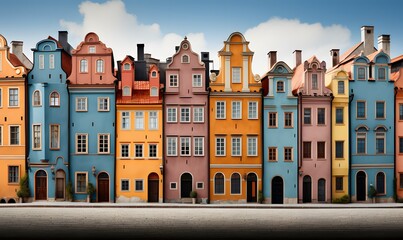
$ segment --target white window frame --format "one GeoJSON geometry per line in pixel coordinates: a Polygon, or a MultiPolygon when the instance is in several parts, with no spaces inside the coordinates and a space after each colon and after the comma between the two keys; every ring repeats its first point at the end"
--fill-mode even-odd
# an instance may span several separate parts
{"type": "Polygon", "coordinates": [[[378,77],[377,75],[378,80],[386,80],[387,76],[387,72],[385,67],[379,67],[378,70],[378,77]],[[384,70],[384,78],[380,78],[380,72],[381,68],[383,72],[384,70]]]}
{"type": "Polygon", "coordinates": [[[319,88],[318,74],[314,73],[312,73],[312,79],[311,77],[312,82],[311,80],[312,85],[312,89],[314,90],[318,90],[319,88]],[[314,77],[315,75],[315,79],[314,77]]]}
{"type": "Polygon", "coordinates": [[[169,87],[179,87],[179,78],[178,74],[170,74],[169,77],[169,87]]]}
{"type": "Polygon", "coordinates": [[[49,54],[49,69],[54,69],[55,67],[55,65],[54,62],[55,64],[54,59],[54,54],[49,54]]]}
{"type": "Polygon", "coordinates": [[[49,106],[52,107],[59,107],[60,105],[60,94],[56,91],[52,91],[49,96],[49,106]],[[57,97],[55,98],[51,95],[56,94],[57,94],[57,97]]]}
{"type": "Polygon", "coordinates": [[[20,146],[21,144],[21,126],[19,125],[9,125],[9,145],[12,146],[20,146]],[[18,129],[18,137],[17,135],[18,144],[12,144],[11,139],[11,128],[13,127],[17,127],[18,129]]]}
{"type": "Polygon", "coordinates": [[[204,137],[194,137],[193,140],[193,155],[196,156],[204,156],[204,137]],[[196,150],[198,149],[196,148],[201,147],[201,153],[198,153],[200,152],[196,150]],[[199,145],[201,141],[201,145],[198,146],[198,143],[199,145]]]}
{"type": "Polygon", "coordinates": [[[41,150],[42,148],[42,128],[41,124],[35,123],[36,124],[32,124],[32,150],[41,150]],[[39,127],[38,142],[39,146],[35,146],[36,135],[35,128],[38,127],[39,127]]]}
{"type": "Polygon", "coordinates": [[[158,89],[157,87],[151,87],[150,90],[150,96],[154,97],[158,97],[159,96],[158,89]]]}
{"type": "Polygon", "coordinates": [[[134,191],[137,192],[144,192],[144,179],[134,179],[134,185],[135,183],[134,187],[134,191]],[[138,181],[142,183],[142,189],[141,190],[137,190],[137,186],[136,182],[138,181]]]}
{"type": "Polygon", "coordinates": [[[216,137],[215,140],[215,156],[226,156],[226,138],[223,136],[219,137],[216,137]],[[216,140],[221,139],[223,140],[222,144],[223,142],[223,147],[222,147],[223,149],[221,149],[221,145],[219,150],[218,148],[218,141],[216,140]],[[222,150],[222,154],[221,155],[221,150],[222,150]]]}
{"type": "Polygon", "coordinates": [[[180,137],[180,156],[191,156],[192,148],[191,149],[192,145],[191,147],[191,137],[180,137]],[[186,153],[186,149],[188,149],[188,153],[186,153]],[[185,153],[182,152],[185,151],[185,153]]]}
{"type": "Polygon", "coordinates": [[[20,166],[16,165],[8,165],[7,168],[7,183],[10,184],[18,184],[20,179],[20,166]],[[15,170],[14,172],[10,171],[10,168],[15,168],[15,170]],[[14,173],[14,176],[12,174],[10,173],[14,173]],[[16,179],[13,179],[14,177],[16,179]],[[11,179],[12,181],[9,180],[11,179]],[[13,178],[11,177],[13,176],[13,178]]]}
{"type": "Polygon", "coordinates": [[[231,137],[231,156],[242,156],[242,137],[231,137]]]}
{"type": "Polygon", "coordinates": [[[360,66],[358,67],[357,68],[357,80],[365,80],[367,75],[366,68],[361,66],[360,66]],[[364,73],[364,77],[362,78],[360,78],[360,69],[363,69],[364,73]]]}
{"type": "Polygon", "coordinates": [[[242,101],[232,101],[231,104],[231,115],[232,119],[242,119],[242,101]],[[239,112],[238,115],[236,110],[238,103],[239,105],[239,112]]]}
{"type": "Polygon", "coordinates": [[[130,157],[130,143],[121,143],[120,146],[120,157],[123,159],[129,159],[130,157]],[[123,156],[123,146],[127,146],[127,156],[123,156]]]}
{"type": "Polygon", "coordinates": [[[88,101],[87,97],[76,97],[76,111],[79,112],[84,112],[88,111],[87,105],[88,107],[88,101]],[[84,108],[86,109],[79,109],[79,100],[85,101],[84,102],[84,108]]]}
{"type": "Polygon", "coordinates": [[[226,119],[226,101],[216,101],[215,108],[216,106],[216,119],[226,119]],[[219,109],[218,105],[220,104],[221,107],[221,103],[224,103],[222,104],[223,110],[222,108],[219,113],[218,108],[219,109]],[[219,114],[221,115],[219,117],[218,113],[219,114]]]}
{"type": "Polygon", "coordinates": [[[381,101],[375,101],[375,119],[386,119],[386,101],[385,101],[379,100],[381,101]],[[383,109],[383,117],[378,118],[377,115],[377,103],[383,103],[384,108],[383,109]]]}
{"type": "Polygon", "coordinates": [[[104,60],[102,59],[98,59],[95,61],[96,67],[96,73],[104,73],[105,68],[104,65],[104,60]]]}
{"type": "MultiPolygon", "coordinates": [[[[97,148],[98,154],[109,154],[110,152],[110,145],[111,147],[110,140],[111,142],[110,138],[110,134],[108,133],[100,133],[99,132],[97,140],[98,139],[97,143],[98,141],[97,148]],[[104,137],[106,136],[107,138],[106,137],[107,142],[106,149],[107,147],[107,151],[102,150],[101,152],[101,137],[101,136],[104,137]]],[[[102,140],[105,141],[105,140],[106,139],[102,140]]],[[[102,144],[106,144],[104,143],[102,143],[102,144]]]]}
{"type": "Polygon", "coordinates": [[[89,141],[88,137],[88,133],[76,133],[75,142],[75,154],[88,154],[88,143],[89,141]],[[78,137],[80,136],[85,136],[85,147],[86,151],[84,152],[80,152],[78,151],[79,149],[78,137]]]}
{"type": "Polygon", "coordinates": [[[149,121],[149,127],[148,125],[149,130],[158,130],[158,111],[150,111],[148,112],[149,116],[148,123],[149,121]],[[153,115],[155,114],[155,116],[151,116],[153,115]]]}
{"type": "Polygon", "coordinates": [[[127,86],[124,86],[123,88],[122,95],[125,96],[130,96],[131,94],[130,95],[131,91],[131,88],[127,86]]]}
{"type": "Polygon", "coordinates": [[[167,137],[167,156],[178,156],[178,138],[176,137],[167,137]],[[174,145],[172,149],[170,149],[170,146],[171,140],[173,144],[174,142],[174,145]]]}
{"type": "Polygon", "coordinates": [[[156,143],[149,143],[148,146],[148,157],[151,159],[157,159],[158,157],[158,144],[156,143]],[[151,156],[151,146],[155,146],[156,147],[155,151],[156,155],[155,156],[151,156]]]}
{"type": "Polygon", "coordinates": [[[109,106],[110,104],[109,97],[98,97],[97,100],[97,107],[98,111],[103,112],[111,111],[110,110],[110,106],[109,106]],[[105,108],[105,104],[104,100],[106,100],[106,110],[105,108]],[[101,109],[101,104],[104,107],[102,108],[101,109]]]}
{"type": "Polygon", "coordinates": [[[242,67],[232,67],[231,71],[231,75],[232,83],[240,83],[242,82],[241,71],[242,73],[241,68],[242,67]]]}
{"type": "MultiPolygon", "coordinates": [[[[3,98],[2,100],[3,96],[3,90],[4,89],[0,88],[0,108],[4,107],[3,106],[2,104],[3,102],[3,98]]],[[[1,55],[0,53],[0,57],[1,59],[1,55]]],[[[1,61],[0,59],[0,63],[1,65],[1,61]]],[[[1,71],[1,66],[0,69],[1,71]]]]}
{"type": "Polygon", "coordinates": [[[81,59],[80,62],[80,73],[88,73],[88,60],[86,59],[81,59]]]}
{"type": "Polygon", "coordinates": [[[135,143],[134,146],[134,158],[139,159],[145,158],[144,157],[144,149],[145,151],[144,144],[142,143],[135,143]],[[138,146],[141,147],[141,156],[137,156],[137,148],[138,146]]]}
{"type": "Polygon", "coordinates": [[[169,185],[170,188],[168,189],[173,190],[177,190],[177,182],[170,182],[169,185]],[[174,183],[174,188],[173,186],[174,183]]]}
{"type": "MultiPolygon", "coordinates": [[[[362,155],[367,154],[367,133],[365,132],[357,132],[356,135],[356,154],[358,155],[362,155]],[[358,153],[358,139],[360,138],[365,139],[365,152],[363,153],[358,153]]],[[[375,143],[376,145],[376,140],[375,143]]]]}
{"type": "Polygon", "coordinates": [[[8,107],[15,108],[19,107],[19,88],[17,87],[18,88],[14,87],[10,87],[8,90],[8,107]],[[16,90],[16,100],[11,100],[11,90],[16,90]],[[11,105],[11,101],[14,101],[12,102],[16,101],[16,105],[11,105]]]}
{"type": "Polygon", "coordinates": [[[145,128],[145,112],[143,111],[135,111],[135,129],[138,130],[144,130],[145,128]],[[141,116],[137,115],[140,114],[141,114],[141,116]]]}
{"type": "Polygon", "coordinates": [[[203,87],[202,78],[202,74],[192,74],[192,87],[203,87]]]}
{"type": "Polygon", "coordinates": [[[258,119],[258,102],[256,101],[249,101],[248,104],[248,119],[258,119]]]}
{"type": "Polygon", "coordinates": [[[284,81],[277,81],[276,84],[276,92],[281,92],[281,93],[285,92],[285,90],[284,81]],[[279,89],[279,86],[281,86],[280,83],[282,84],[282,89],[279,89]]]}
{"type": "Polygon", "coordinates": [[[43,54],[41,54],[38,56],[39,64],[39,69],[41,69],[41,70],[45,68],[45,60],[44,62],[45,59],[43,54]]]}
{"type": "Polygon", "coordinates": [[[75,172],[75,193],[82,194],[82,193],[86,193],[86,191],[88,187],[88,173],[86,172],[75,172]],[[78,186],[78,174],[84,174],[85,176],[85,190],[83,191],[78,191],[77,184],[78,186]]]}
{"type": "Polygon", "coordinates": [[[130,179],[120,179],[120,191],[125,192],[130,192],[130,179]],[[123,190],[123,181],[127,181],[128,183],[128,189],[127,190],[123,190]]]}
{"type": "Polygon", "coordinates": [[[88,49],[88,53],[96,53],[96,46],[89,46],[88,49]]]}
{"type": "Polygon", "coordinates": [[[356,106],[356,119],[366,119],[367,117],[367,102],[364,100],[357,100],[355,106],[356,104],[355,108],[356,106]],[[364,117],[358,117],[358,104],[359,102],[363,102],[364,104],[364,109],[365,113],[364,117]]]}
{"type": "Polygon", "coordinates": [[[41,95],[42,95],[40,90],[37,89],[36,91],[35,89],[32,95],[32,106],[34,107],[38,107],[42,106],[42,100],[41,95]],[[38,101],[36,101],[36,96],[37,98],[36,94],[38,94],[38,101]]]}
{"type": "Polygon", "coordinates": [[[50,124],[49,127],[49,148],[53,150],[61,149],[60,148],[60,124],[50,124]],[[58,127],[57,132],[57,137],[56,139],[57,143],[56,147],[52,147],[53,143],[52,145],[53,140],[52,133],[53,133],[52,129],[55,125],[56,126],[58,127]]]}
{"type": "Polygon", "coordinates": [[[123,64],[123,70],[127,71],[130,70],[131,70],[131,64],[127,63],[123,64]]]}
{"type": "Polygon", "coordinates": [[[0,125],[0,146],[4,145],[3,144],[3,125],[0,125]]]}
{"type": "Polygon", "coordinates": [[[177,108],[175,107],[168,107],[167,110],[167,122],[170,123],[176,123],[177,121],[177,108]],[[174,111],[172,112],[170,114],[170,111],[174,111]],[[173,114],[175,115],[172,115],[173,114]],[[172,119],[173,118],[175,119],[172,119]]]}
{"type": "Polygon", "coordinates": [[[247,137],[247,156],[258,156],[258,137],[256,136],[252,137],[247,137]],[[253,148],[251,148],[250,144],[253,139],[255,142],[253,148]]]}
{"type": "Polygon", "coordinates": [[[121,129],[124,130],[130,130],[130,121],[131,123],[130,118],[130,111],[122,111],[120,115],[121,115],[121,129]]]}
{"type": "Polygon", "coordinates": [[[293,124],[294,123],[293,118],[293,112],[284,112],[284,128],[292,128],[294,127],[293,124]],[[290,114],[291,125],[289,126],[286,125],[286,115],[289,114],[290,114]]]}
{"type": "Polygon", "coordinates": [[[191,121],[191,108],[189,107],[181,107],[180,110],[180,122],[183,123],[190,123],[191,121]],[[187,116],[182,114],[185,113],[186,115],[186,111],[184,110],[187,110],[187,114],[188,120],[185,119],[186,117],[187,116]]]}
{"type": "Polygon", "coordinates": [[[387,144],[386,143],[386,133],[384,132],[375,132],[375,154],[378,155],[385,155],[386,153],[387,144]],[[383,153],[378,153],[377,150],[377,139],[383,139],[383,145],[384,145],[383,147],[384,149],[383,153]]]}
{"type": "Polygon", "coordinates": [[[202,107],[193,107],[193,122],[198,123],[204,123],[204,108],[202,107]]]}

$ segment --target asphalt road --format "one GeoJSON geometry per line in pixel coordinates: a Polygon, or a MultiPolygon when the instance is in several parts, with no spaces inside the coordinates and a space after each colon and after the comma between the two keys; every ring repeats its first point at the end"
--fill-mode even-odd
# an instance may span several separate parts
{"type": "Polygon", "coordinates": [[[285,209],[212,208],[109,208],[43,207],[26,207],[22,208],[0,208],[0,239],[257,239],[313,239],[352,239],[388,239],[392,238],[403,239],[403,208],[382,208],[302,209],[285,209]]]}

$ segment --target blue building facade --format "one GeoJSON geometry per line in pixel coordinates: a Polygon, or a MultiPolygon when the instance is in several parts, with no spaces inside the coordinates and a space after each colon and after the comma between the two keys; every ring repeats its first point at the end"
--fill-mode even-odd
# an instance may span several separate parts
{"type": "Polygon", "coordinates": [[[287,64],[281,61],[276,63],[276,52],[270,52],[269,57],[271,60],[269,72],[262,77],[262,81],[264,90],[263,97],[263,154],[263,165],[264,175],[263,195],[266,203],[297,203],[298,151],[298,133],[297,112],[298,98],[292,94],[292,78],[293,72],[287,64]]]}
{"type": "Polygon", "coordinates": [[[363,54],[355,57],[351,65],[351,78],[349,86],[350,99],[353,99],[350,103],[350,145],[351,157],[350,183],[352,202],[372,201],[368,196],[369,189],[371,185],[376,188],[377,194],[376,199],[380,202],[393,202],[394,186],[394,126],[394,83],[390,79],[390,57],[381,49],[366,56],[363,54]]]}
{"type": "Polygon", "coordinates": [[[32,70],[28,73],[28,89],[27,93],[28,105],[27,143],[28,147],[27,162],[28,169],[30,190],[33,200],[63,201],[67,199],[66,189],[70,178],[69,168],[70,164],[68,150],[68,127],[69,99],[66,84],[66,79],[71,70],[71,63],[70,46],[67,42],[67,32],[61,30],[58,41],[50,37],[37,43],[36,48],[32,49],[33,53],[34,63],[32,70]]]}

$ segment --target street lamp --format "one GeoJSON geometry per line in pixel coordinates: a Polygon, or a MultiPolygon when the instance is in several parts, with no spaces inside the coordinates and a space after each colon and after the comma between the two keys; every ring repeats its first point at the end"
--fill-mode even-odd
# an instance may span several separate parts
{"type": "Polygon", "coordinates": [[[94,166],[92,166],[92,172],[93,176],[96,176],[96,167],[94,166]]]}

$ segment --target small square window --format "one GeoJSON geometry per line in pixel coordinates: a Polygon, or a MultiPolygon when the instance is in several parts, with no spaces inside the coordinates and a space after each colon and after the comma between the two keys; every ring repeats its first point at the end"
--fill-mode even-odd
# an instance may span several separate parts
{"type": "Polygon", "coordinates": [[[129,191],[129,180],[121,180],[121,191],[129,191]]]}
{"type": "Polygon", "coordinates": [[[175,182],[171,182],[170,185],[170,189],[175,190],[177,189],[177,183],[175,182]]]}
{"type": "Polygon", "coordinates": [[[136,179],[135,182],[135,191],[143,191],[143,180],[141,179],[136,179]]]}
{"type": "Polygon", "coordinates": [[[204,189],[204,183],[202,182],[197,182],[196,184],[196,188],[199,189],[204,189]]]}

